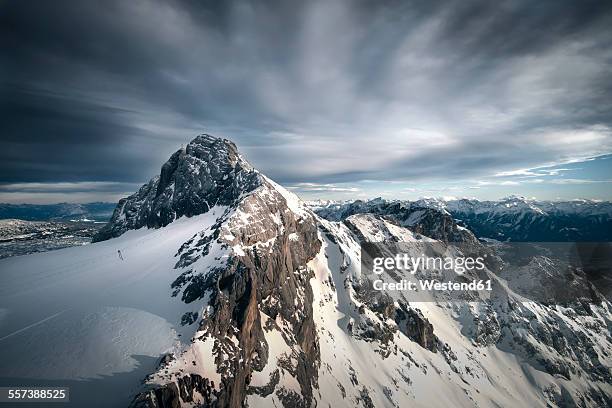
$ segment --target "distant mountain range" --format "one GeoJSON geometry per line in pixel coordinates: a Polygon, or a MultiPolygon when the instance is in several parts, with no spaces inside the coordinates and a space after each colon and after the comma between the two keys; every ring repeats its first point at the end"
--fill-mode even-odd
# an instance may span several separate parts
{"type": "Polygon", "coordinates": [[[464,199],[448,200],[427,198],[415,201],[385,200],[381,198],[365,201],[360,200],[350,201],[311,201],[307,203],[318,215],[330,220],[337,221],[354,214],[377,212],[383,214],[390,211],[408,213],[420,208],[433,208],[450,215],[459,225],[467,228],[480,238],[488,238],[504,241],[544,242],[591,241],[612,241],[612,203],[589,200],[555,201],[539,201],[518,196],[513,196],[497,201],[481,201],[473,199],[464,199]]]}
{"type": "Polygon", "coordinates": [[[109,220],[116,205],[115,203],[97,202],[83,204],[73,203],[43,204],[12,204],[0,203],[0,219],[16,219],[32,221],[66,221],[75,220],[82,221],[86,220],[97,221],[107,221],[109,220]]]}
{"type": "Polygon", "coordinates": [[[0,258],[23,255],[40,252],[44,252],[69,247],[89,244],[93,236],[104,224],[100,222],[78,221],[28,221],[13,219],[1,219],[0,224],[0,258]]]}
{"type": "MultiPolygon", "coordinates": [[[[504,241],[562,242],[573,241],[612,241],[612,203],[607,201],[582,200],[558,201],[540,201],[517,196],[511,196],[497,201],[482,201],[474,199],[457,199],[447,200],[435,198],[428,198],[412,201],[376,199],[339,201],[329,200],[316,200],[305,203],[318,214],[327,219],[337,221],[354,214],[369,213],[375,208],[382,209],[390,206],[404,209],[433,208],[449,214],[458,224],[471,230],[476,236],[504,241]]],[[[0,203],[0,219],[16,219],[34,221],[108,221],[112,215],[117,203],[94,202],[85,204],[71,203],[45,204],[12,204],[0,203]]]]}

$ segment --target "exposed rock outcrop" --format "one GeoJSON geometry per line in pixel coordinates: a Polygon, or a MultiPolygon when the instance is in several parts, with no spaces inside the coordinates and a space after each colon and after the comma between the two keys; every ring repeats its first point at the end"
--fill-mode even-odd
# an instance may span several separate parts
{"type": "Polygon", "coordinates": [[[402,307],[397,309],[395,319],[398,326],[403,333],[422,347],[428,350],[435,352],[437,351],[437,344],[438,340],[434,334],[434,330],[432,324],[417,310],[402,305],[402,307]]]}

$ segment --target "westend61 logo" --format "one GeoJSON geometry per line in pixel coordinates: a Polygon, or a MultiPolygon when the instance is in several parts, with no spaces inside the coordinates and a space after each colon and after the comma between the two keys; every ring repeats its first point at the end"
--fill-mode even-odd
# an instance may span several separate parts
{"type": "Polygon", "coordinates": [[[423,240],[412,242],[363,243],[361,247],[361,288],[393,295],[404,296],[406,300],[419,302],[453,300],[470,301],[487,300],[494,296],[495,289],[501,285],[525,299],[552,304],[563,304],[578,301],[599,301],[601,297],[612,300],[612,244],[608,242],[504,242],[495,241],[476,243],[447,243],[423,240]]]}
{"type": "Polygon", "coordinates": [[[403,279],[398,282],[385,282],[383,278],[376,279],[372,282],[374,290],[406,290],[413,291],[417,290],[428,291],[474,291],[491,290],[491,280],[475,279],[463,282],[457,282],[450,279],[446,281],[439,281],[444,272],[452,272],[460,276],[473,271],[485,271],[485,256],[427,256],[423,254],[416,256],[406,253],[398,253],[393,256],[380,256],[372,258],[372,271],[376,276],[385,273],[405,274],[416,275],[418,271],[423,276],[415,281],[403,279]]]}
{"type": "Polygon", "coordinates": [[[438,295],[427,295],[428,292],[440,292],[451,298],[466,298],[457,292],[474,295],[471,300],[478,296],[478,292],[492,290],[492,282],[486,272],[487,267],[486,263],[487,253],[466,255],[459,248],[439,242],[417,242],[413,243],[363,243],[362,248],[362,272],[366,278],[371,289],[386,292],[395,291],[410,292],[410,300],[429,301],[438,299],[438,295]]]}

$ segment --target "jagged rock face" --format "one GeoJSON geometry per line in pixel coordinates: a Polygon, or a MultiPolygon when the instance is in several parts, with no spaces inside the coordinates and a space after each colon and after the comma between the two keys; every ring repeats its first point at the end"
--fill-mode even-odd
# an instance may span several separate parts
{"type": "Polygon", "coordinates": [[[412,309],[408,309],[404,304],[403,307],[397,310],[396,317],[396,322],[400,328],[409,338],[416,342],[422,347],[434,352],[437,350],[437,339],[434,334],[434,329],[431,323],[427,319],[423,317],[421,313],[412,309]]]}
{"type": "MultiPolygon", "coordinates": [[[[321,243],[318,237],[316,218],[311,213],[292,210],[288,201],[293,198],[283,196],[271,181],[263,178],[260,186],[242,197],[235,207],[230,207],[209,230],[203,231],[184,244],[177,253],[176,269],[181,272],[172,285],[174,295],[189,304],[206,298],[205,311],[192,341],[195,346],[209,342],[214,344],[214,361],[196,362],[211,366],[219,379],[206,389],[193,388],[207,383],[191,380],[182,373],[170,378],[158,377],[156,382],[165,384],[138,396],[134,402],[144,401],[151,402],[158,393],[180,395],[169,384],[174,384],[189,394],[206,392],[212,399],[214,407],[244,407],[246,396],[254,394],[266,396],[274,393],[281,400],[308,407],[313,403],[314,391],[318,386],[319,349],[318,338],[313,318],[313,295],[309,282],[313,273],[305,266],[319,251],[321,243]],[[279,386],[278,369],[266,385],[250,385],[252,376],[266,367],[275,364],[299,383],[300,392],[296,393],[279,386]],[[279,324],[292,329],[281,332],[292,353],[284,360],[269,361],[270,348],[278,346],[267,343],[266,332],[279,329],[279,324]]],[[[180,358],[168,364],[173,367],[182,363],[186,357],[180,358]]],[[[189,314],[184,320],[189,324],[194,321],[189,314]]]]}
{"type": "Polygon", "coordinates": [[[443,242],[449,243],[477,243],[477,239],[469,230],[459,228],[451,216],[438,210],[427,208],[411,208],[411,213],[402,212],[392,213],[400,222],[403,225],[418,233],[443,242]]]}
{"type": "Polygon", "coordinates": [[[443,242],[463,243],[477,245],[477,238],[468,230],[459,226],[446,211],[434,208],[398,201],[388,201],[381,199],[375,199],[366,202],[359,200],[340,205],[333,205],[317,209],[316,213],[323,218],[333,221],[340,221],[345,220],[356,214],[375,214],[394,221],[398,225],[405,227],[415,232],[443,242]]]}
{"type": "Polygon", "coordinates": [[[181,408],[182,402],[189,403],[194,403],[194,392],[198,393],[202,399],[199,403],[203,406],[209,406],[213,403],[212,391],[212,387],[209,381],[196,374],[190,374],[190,375],[179,378],[177,383],[172,382],[137,395],[131,406],[135,408],[181,408]]]}
{"type": "MultiPolygon", "coordinates": [[[[212,279],[217,281],[212,288],[211,318],[203,320],[200,330],[204,338],[209,334],[223,338],[226,333],[236,332],[240,349],[229,357],[230,361],[219,361],[219,365],[224,365],[228,368],[222,377],[222,387],[217,396],[219,406],[238,407],[243,406],[247,393],[259,393],[261,388],[248,386],[253,370],[261,371],[267,363],[270,345],[266,342],[261,312],[271,319],[285,322],[293,329],[287,340],[295,349],[296,364],[289,363],[285,368],[297,379],[301,388],[301,395],[294,397],[296,402],[308,407],[313,401],[313,388],[317,387],[317,373],[319,361],[317,336],[313,319],[312,306],[313,297],[309,282],[312,275],[305,264],[316,255],[320,247],[314,218],[310,216],[298,217],[288,208],[284,198],[266,185],[262,189],[244,199],[238,209],[238,214],[250,214],[250,219],[246,223],[239,215],[230,218],[226,228],[221,233],[221,240],[229,246],[238,246],[242,249],[228,262],[227,268],[218,271],[212,279]]],[[[278,392],[272,383],[264,393],[278,392]]]]}
{"type": "Polygon", "coordinates": [[[110,221],[94,238],[94,242],[100,241],[119,236],[128,230],[143,227],[155,228],[163,226],[182,216],[192,216],[205,213],[215,205],[231,205],[243,194],[257,188],[262,182],[261,176],[238,154],[236,146],[232,142],[207,135],[200,135],[190,142],[186,147],[175,152],[162,167],[160,174],[141,187],[139,191],[132,195],[119,201],[110,221]]]}

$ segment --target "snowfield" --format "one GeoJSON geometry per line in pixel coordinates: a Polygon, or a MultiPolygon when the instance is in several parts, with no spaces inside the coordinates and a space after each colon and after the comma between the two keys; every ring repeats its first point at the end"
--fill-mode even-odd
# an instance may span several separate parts
{"type": "Polygon", "coordinates": [[[146,375],[154,371],[159,356],[172,349],[182,340],[188,342],[192,334],[177,324],[187,310],[199,311],[201,305],[194,303],[187,305],[172,295],[170,285],[176,277],[174,256],[180,246],[194,235],[212,225],[225,209],[217,206],[205,214],[190,218],[184,217],[161,229],[140,229],[127,232],[120,237],[90,245],[0,260],[0,377],[2,385],[47,384],[70,384],[72,401],[87,401],[87,406],[94,407],[126,406],[146,375]],[[122,252],[124,260],[119,259],[117,250],[122,252]],[[99,398],[90,397],[99,394],[99,398]]]}

